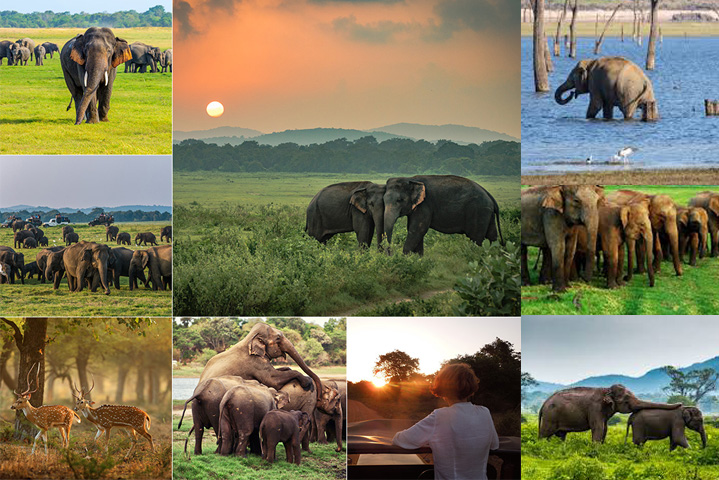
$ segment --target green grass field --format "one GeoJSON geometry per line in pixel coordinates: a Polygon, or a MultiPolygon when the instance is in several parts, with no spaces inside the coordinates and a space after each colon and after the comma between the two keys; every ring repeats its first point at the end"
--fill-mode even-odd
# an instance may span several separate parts
{"type": "Polygon", "coordinates": [[[615,415],[621,422],[610,427],[604,444],[592,443],[590,432],[568,433],[565,443],[555,437],[551,439],[538,439],[537,415],[524,415],[528,422],[522,424],[522,480],[644,480],[655,479],[688,480],[714,480],[719,478],[719,428],[708,423],[705,416],[705,428],[707,435],[707,447],[702,449],[699,433],[687,429],[686,433],[691,449],[678,448],[670,453],[668,439],[647,442],[643,447],[634,446],[631,439],[631,432],[626,446],[624,442],[627,415],[615,415]]]}
{"type": "MultiPolygon", "coordinates": [[[[713,292],[713,288],[719,275],[719,259],[708,257],[697,260],[697,266],[693,267],[688,264],[689,255],[685,255],[685,262],[682,277],[676,277],[671,261],[663,261],[661,272],[656,275],[654,288],[650,288],[645,274],[633,276],[632,280],[620,288],[609,291],[606,287],[606,278],[595,272],[590,285],[579,281],[573,282],[566,292],[558,294],[552,292],[551,285],[537,285],[538,271],[533,269],[538,249],[529,246],[529,264],[532,286],[522,288],[522,315],[568,315],[572,314],[619,315],[679,314],[686,315],[708,314],[719,311],[719,299],[713,292]]],[[[663,193],[671,196],[678,205],[685,205],[697,193],[708,189],[704,186],[606,186],[606,193],[623,188],[636,190],[652,194],[663,193]]]]}
{"type": "MultiPolygon", "coordinates": [[[[3,140],[0,144],[0,154],[172,154],[172,74],[168,73],[124,74],[124,64],[118,67],[112,95],[109,121],[91,125],[74,125],[74,105],[66,112],[66,108],[71,98],[63,77],[59,54],[55,54],[53,59],[44,59],[44,66],[35,66],[34,60],[26,66],[7,66],[7,58],[0,68],[0,122],[3,126],[3,140]]],[[[60,49],[66,42],[86,29],[15,29],[1,28],[0,39],[32,38],[38,44],[49,41],[57,44],[60,49]]],[[[164,49],[171,48],[172,42],[171,28],[152,28],[114,29],[114,34],[130,42],[141,41],[164,49]]]]}
{"type": "MultiPolygon", "coordinates": [[[[425,257],[383,254],[375,246],[365,251],[359,250],[353,233],[337,235],[324,246],[304,233],[306,208],[313,196],[323,187],[337,182],[365,179],[383,183],[392,175],[253,174],[203,173],[176,173],[174,177],[175,233],[175,314],[180,315],[393,315],[450,315],[459,298],[452,290],[458,278],[469,271],[469,262],[476,258],[478,247],[464,236],[441,234],[432,230],[425,236],[425,257]],[[415,299],[411,302],[396,303],[407,299],[415,299]]],[[[519,235],[517,178],[505,177],[474,178],[492,194],[500,205],[503,238],[517,242],[519,235]]],[[[406,219],[400,219],[396,227],[394,252],[399,252],[406,235],[406,219]]]]}
{"type": "MultiPolygon", "coordinates": [[[[59,289],[53,290],[52,283],[47,282],[43,284],[35,277],[25,280],[25,286],[18,282],[14,284],[4,284],[0,286],[0,314],[11,316],[111,316],[119,315],[156,316],[170,316],[172,309],[172,296],[170,291],[154,291],[141,285],[139,289],[130,291],[127,277],[121,277],[121,289],[117,291],[113,285],[109,296],[103,294],[102,287],[94,294],[87,288],[78,293],[68,292],[67,279],[63,278],[59,289]]],[[[138,222],[134,223],[116,223],[121,232],[130,232],[133,245],[123,247],[134,250],[148,248],[143,246],[138,247],[134,246],[134,238],[136,233],[149,231],[155,233],[159,245],[160,231],[167,223],[138,222]]],[[[112,248],[119,247],[115,242],[106,242],[105,226],[78,225],[72,225],[80,239],[102,243],[106,243],[112,248]]],[[[40,227],[48,238],[48,246],[63,246],[61,227],[40,227]]],[[[0,245],[13,247],[13,229],[3,228],[0,231],[0,245]]],[[[16,251],[24,254],[26,264],[34,261],[41,248],[34,249],[15,248],[16,251]]]]}

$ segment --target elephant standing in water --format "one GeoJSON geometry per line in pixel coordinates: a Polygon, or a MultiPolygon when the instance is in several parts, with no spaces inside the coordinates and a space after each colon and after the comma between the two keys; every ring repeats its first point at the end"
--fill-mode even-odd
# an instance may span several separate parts
{"type": "Polygon", "coordinates": [[[561,105],[565,105],[574,98],[586,93],[590,93],[590,101],[586,114],[586,118],[595,118],[598,112],[602,109],[604,119],[613,119],[613,108],[618,106],[625,119],[631,119],[638,107],[643,110],[643,119],[650,120],[656,120],[658,116],[652,83],[640,67],[632,62],[621,57],[602,57],[597,59],[579,61],[569,74],[565,82],[555,90],[555,101],[561,105]],[[561,96],[568,91],[572,92],[565,98],[561,96]]]}
{"type": "Polygon", "coordinates": [[[346,232],[355,231],[359,245],[369,247],[376,229],[378,249],[381,245],[383,227],[385,186],[366,181],[346,182],[331,185],[324,188],[314,196],[307,209],[305,231],[311,236],[324,244],[336,234],[346,232]]]}
{"type": "Polygon", "coordinates": [[[671,410],[679,408],[683,404],[671,404],[648,402],[639,399],[623,385],[616,384],[606,388],[576,387],[558,391],[551,395],[543,404],[538,414],[539,430],[539,438],[548,438],[554,435],[563,440],[568,432],[579,432],[591,430],[593,441],[603,443],[607,433],[607,421],[616,413],[632,413],[649,408],[654,409],[671,410]]]}
{"type": "Polygon", "coordinates": [[[408,233],[402,252],[423,254],[424,248],[423,239],[429,228],[448,234],[460,233],[465,235],[477,244],[481,244],[485,238],[493,242],[497,240],[499,231],[500,242],[504,244],[501,232],[498,205],[493,196],[477,183],[466,178],[450,175],[419,175],[421,176],[392,178],[387,181],[384,197],[384,231],[389,245],[391,245],[394,225],[400,216],[408,216],[407,227],[408,233]]]}
{"type": "Polygon", "coordinates": [[[632,413],[628,419],[625,439],[626,443],[630,427],[633,431],[633,442],[637,445],[642,445],[648,440],[658,440],[670,437],[670,452],[678,446],[689,448],[685,433],[685,426],[699,433],[701,437],[702,447],[706,447],[707,440],[702,413],[698,408],[690,406],[683,406],[673,410],[645,409],[632,413]]]}
{"type": "Polygon", "coordinates": [[[91,27],[83,35],[79,35],[69,41],[63,46],[60,56],[61,64],[66,84],[72,97],[67,109],[75,102],[76,112],[75,124],[80,125],[84,118],[87,123],[96,123],[100,121],[108,121],[108,114],[110,107],[110,100],[116,75],[116,66],[132,58],[129,46],[125,40],[115,37],[111,29],[105,28],[91,27]]]}

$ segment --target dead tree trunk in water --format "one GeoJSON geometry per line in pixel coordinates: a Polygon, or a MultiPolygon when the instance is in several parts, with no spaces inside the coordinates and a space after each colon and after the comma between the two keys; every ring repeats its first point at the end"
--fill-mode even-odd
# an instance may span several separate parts
{"type": "Polygon", "coordinates": [[[598,54],[605,36],[606,32],[618,10],[623,5],[618,4],[615,8],[610,17],[607,21],[605,25],[599,38],[595,41],[595,45],[594,54],[598,54]]]}
{"type": "Polygon", "coordinates": [[[549,40],[545,33],[544,42],[544,50],[546,67],[548,72],[552,72],[554,70],[553,63],[549,49],[549,40]]]}
{"type": "Polygon", "coordinates": [[[560,40],[561,30],[562,24],[566,17],[568,8],[568,4],[569,0],[565,0],[562,12],[558,19],[557,26],[554,43],[554,55],[559,57],[560,53],[560,40]]]}
{"type": "Polygon", "coordinates": [[[576,28],[577,6],[578,0],[574,0],[572,8],[572,18],[570,24],[570,37],[569,58],[576,58],[576,28]]]}
{"type": "Polygon", "coordinates": [[[544,0],[532,0],[534,18],[533,31],[533,63],[535,87],[535,92],[549,92],[548,74],[545,51],[546,47],[546,38],[544,32],[544,0]]]}
{"type": "Polygon", "coordinates": [[[650,32],[648,44],[646,64],[646,70],[654,70],[655,66],[656,45],[658,36],[659,23],[658,14],[658,8],[659,0],[650,0],[651,2],[650,32]]]}
{"type": "Polygon", "coordinates": [[[714,116],[719,115],[719,100],[713,100],[705,99],[705,115],[708,116],[714,116]]]}

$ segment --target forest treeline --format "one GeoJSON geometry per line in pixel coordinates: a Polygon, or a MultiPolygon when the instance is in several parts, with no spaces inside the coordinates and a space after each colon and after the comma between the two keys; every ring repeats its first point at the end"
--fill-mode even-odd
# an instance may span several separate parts
{"type": "MultiPolygon", "coordinates": [[[[172,214],[168,212],[150,211],[143,211],[139,210],[131,211],[122,211],[104,210],[100,208],[96,208],[87,214],[80,211],[73,213],[62,213],[63,216],[67,216],[71,223],[86,223],[93,220],[102,213],[113,215],[115,222],[151,222],[172,221],[172,214]]],[[[3,220],[11,215],[15,215],[24,220],[28,218],[32,215],[39,215],[44,223],[55,217],[56,214],[61,213],[59,210],[53,209],[51,210],[36,210],[30,211],[26,210],[16,211],[2,211],[3,220]]]]}
{"type": "Polygon", "coordinates": [[[0,27],[9,28],[60,28],[102,26],[114,28],[149,27],[172,27],[172,12],[166,12],[163,6],[158,5],[142,13],[133,10],[121,11],[110,13],[84,13],[72,14],[68,12],[56,12],[50,11],[29,13],[27,14],[8,10],[0,12],[0,27]]]}
{"type": "Polygon", "coordinates": [[[437,174],[472,175],[517,175],[521,174],[520,155],[520,143],[500,140],[467,145],[461,145],[451,141],[440,141],[432,143],[423,140],[395,139],[378,142],[372,135],[353,141],[339,139],[324,143],[305,146],[289,143],[276,146],[262,145],[256,141],[250,140],[236,146],[228,144],[221,146],[193,139],[185,140],[174,146],[174,170],[179,171],[215,171],[240,172],[368,173],[437,174]]]}

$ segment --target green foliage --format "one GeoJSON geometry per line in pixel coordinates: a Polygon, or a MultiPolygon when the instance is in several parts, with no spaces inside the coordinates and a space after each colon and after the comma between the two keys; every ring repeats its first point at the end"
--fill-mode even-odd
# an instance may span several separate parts
{"type": "Polygon", "coordinates": [[[99,459],[92,456],[85,457],[72,451],[72,449],[68,449],[64,451],[65,455],[65,461],[76,479],[97,479],[104,478],[116,464],[111,455],[104,456],[99,459]]]}
{"type": "Polygon", "coordinates": [[[163,6],[157,5],[142,13],[132,10],[109,13],[82,13],[72,14],[68,12],[54,12],[50,11],[29,13],[25,14],[14,11],[0,11],[0,28],[47,28],[88,27],[101,25],[113,28],[148,27],[172,27],[172,12],[166,12],[163,6]]]}
{"type": "Polygon", "coordinates": [[[558,480],[608,480],[605,468],[599,461],[593,458],[573,457],[554,467],[551,472],[551,478],[558,480]]]}
{"type": "Polygon", "coordinates": [[[412,375],[418,371],[419,365],[419,358],[414,358],[399,350],[397,350],[381,355],[380,355],[373,368],[373,375],[382,375],[388,382],[397,383],[408,380],[412,375]]]}
{"type": "Polygon", "coordinates": [[[456,309],[458,315],[483,316],[520,316],[521,281],[519,271],[519,246],[509,241],[504,248],[497,243],[491,243],[486,239],[480,247],[479,261],[469,263],[470,272],[466,277],[459,279],[455,289],[463,301],[456,309]]]}
{"type": "MultiPolygon", "coordinates": [[[[170,224],[172,220],[172,212],[148,211],[137,210],[133,211],[129,210],[125,211],[105,210],[98,208],[94,208],[91,212],[87,213],[80,211],[73,213],[62,213],[63,216],[67,216],[71,223],[87,224],[89,221],[93,220],[102,212],[113,215],[115,222],[166,222],[170,224]]],[[[3,221],[12,214],[24,219],[28,218],[32,215],[39,215],[44,223],[55,218],[55,215],[62,212],[56,209],[36,210],[31,211],[27,210],[22,210],[18,211],[14,210],[0,209],[0,217],[3,221]]],[[[46,228],[41,226],[40,228],[46,228]]]]}
{"type": "Polygon", "coordinates": [[[201,354],[198,356],[197,361],[202,364],[206,364],[210,359],[216,355],[217,355],[217,352],[209,348],[203,350],[201,354]]]}

